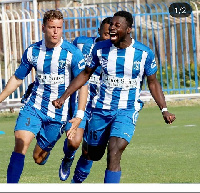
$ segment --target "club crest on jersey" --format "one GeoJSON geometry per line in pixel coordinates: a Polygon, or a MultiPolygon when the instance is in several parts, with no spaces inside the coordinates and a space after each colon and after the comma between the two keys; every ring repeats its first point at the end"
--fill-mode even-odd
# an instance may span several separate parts
{"type": "Polygon", "coordinates": [[[101,66],[104,68],[107,66],[108,60],[102,57],[99,62],[100,62],[101,66]]]}
{"type": "Polygon", "coordinates": [[[65,68],[66,64],[66,61],[64,60],[60,60],[58,61],[59,65],[58,68],[62,69],[65,68]]]}
{"type": "Polygon", "coordinates": [[[140,68],[140,61],[134,61],[133,66],[133,67],[135,70],[139,70],[140,68]]]}

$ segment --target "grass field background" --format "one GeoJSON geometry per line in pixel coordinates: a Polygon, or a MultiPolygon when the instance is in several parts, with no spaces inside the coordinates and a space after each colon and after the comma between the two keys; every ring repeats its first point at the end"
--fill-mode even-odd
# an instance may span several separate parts
{"type": "MultiPolygon", "coordinates": [[[[200,138],[200,102],[194,100],[194,102],[182,101],[178,103],[168,103],[168,110],[176,115],[176,121],[170,125],[165,124],[160,111],[155,104],[146,104],[144,108],[140,113],[135,132],[131,142],[126,149],[122,156],[121,165],[122,172],[121,183],[200,183],[200,138]]],[[[36,141],[33,141],[26,155],[25,162],[25,166],[19,183],[70,183],[77,161],[81,153],[81,147],[77,152],[74,162],[71,168],[71,172],[70,176],[66,182],[61,182],[58,176],[58,171],[63,155],[62,149],[65,136],[64,134],[52,151],[48,161],[44,166],[40,166],[34,163],[32,156],[33,149],[36,141]]],[[[10,156],[14,146],[14,134],[13,130],[18,113],[0,113],[0,130],[6,133],[0,136],[0,183],[6,183],[6,177],[7,167],[9,163],[10,156]]],[[[94,163],[90,174],[84,183],[103,183],[104,173],[106,166],[106,154],[100,161],[94,163]]]]}

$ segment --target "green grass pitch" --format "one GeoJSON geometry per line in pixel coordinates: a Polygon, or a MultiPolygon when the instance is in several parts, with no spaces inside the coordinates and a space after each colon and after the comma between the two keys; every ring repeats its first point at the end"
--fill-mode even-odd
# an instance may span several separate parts
{"type": "MultiPolygon", "coordinates": [[[[168,107],[169,111],[177,115],[174,123],[170,125],[165,124],[160,111],[157,106],[145,106],[143,110],[140,113],[135,132],[131,142],[127,147],[122,156],[121,165],[122,172],[121,183],[200,183],[200,150],[199,152],[200,142],[199,138],[200,134],[200,120],[199,116],[200,108],[200,103],[190,106],[172,105],[168,107]]],[[[32,152],[35,145],[35,139],[32,143],[26,155],[25,162],[25,166],[19,183],[70,183],[77,161],[81,153],[81,148],[78,149],[74,162],[71,168],[71,173],[67,181],[63,182],[59,180],[58,173],[59,168],[63,154],[62,150],[65,134],[64,134],[52,151],[48,161],[44,166],[40,166],[34,163],[32,156],[32,152]]],[[[0,113],[0,131],[4,131],[6,133],[0,135],[0,183],[6,183],[6,173],[11,153],[14,147],[14,135],[13,130],[17,116],[17,113],[0,113]]],[[[106,166],[106,153],[100,161],[94,163],[90,174],[84,183],[103,183],[104,173],[106,166]]]]}

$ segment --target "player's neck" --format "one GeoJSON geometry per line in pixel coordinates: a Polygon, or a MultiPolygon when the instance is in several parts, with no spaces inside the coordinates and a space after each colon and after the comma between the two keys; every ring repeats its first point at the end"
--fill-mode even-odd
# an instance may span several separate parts
{"type": "Polygon", "coordinates": [[[125,38],[127,39],[123,39],[125,40],[118,43],[120,44],[114,46],[118,47],[116,48],[124,49],[128,47],[132,44],[132,38],[130,37],[125,38]]]}
{"type": "Polygon", "coordinates": [[[55,48],[60,46],[62,43],[62,37],[61,40],[59,42],[55,43],[47,41],[45,41],[45,46],[49,49],[55,48]]]}

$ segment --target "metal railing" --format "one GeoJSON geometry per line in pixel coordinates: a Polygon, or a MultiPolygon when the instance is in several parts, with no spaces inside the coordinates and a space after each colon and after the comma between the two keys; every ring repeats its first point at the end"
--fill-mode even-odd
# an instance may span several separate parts
{"type": "MultiPolygon", "coordinates": [[[[140,7],[130,3],[110,4],[103,4],[87,6],[60,8],[64,16],[64,26],[63,37],[71,42],[75,37],[83,35],[90,36],[97,36],[98,28],[101,21],[107,16],[111,16],[117,11],[122,10],[126,10],[132,13],[134,21],[132,37],[150,47],[155,52],[158,68],[158,72],[157,76],[161,84],[163,91],[167,94],[186,94],[199,93],[200,81],[200,51],[199,22],[200,18],[199,15],[200,11],[199,9],[200,3],[189,1],[194,10],[188,18],[174,18],[170,16],[166,3],[148,4],[140,5],[140,7]]],[[[35,32],[34,12],[30,5],[29,9],[22,6],[22,9],[1,10],[0,15],[0,34],[2,41],[0,44],[0,93],[11,75],[12,75],[19,64],[23,52],[27,46],[35,42],[37,35],[40,40],[43,36],[41,29],[43,14],[46,10],[37,10],[38,23],[37,30],[35,32]]],[[[14,101],[20,101],[22,95],[25,91],[29,83],[34,79],[33,75],[29,75],[25,80],[22,86],[7,99],[7,102],[14,101]]],[[[149,91],[145,80],[143,90],[149,91]]]]}

